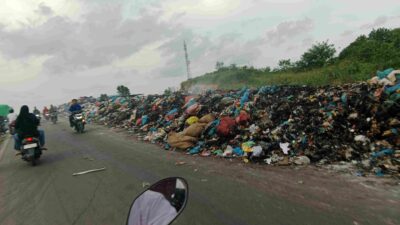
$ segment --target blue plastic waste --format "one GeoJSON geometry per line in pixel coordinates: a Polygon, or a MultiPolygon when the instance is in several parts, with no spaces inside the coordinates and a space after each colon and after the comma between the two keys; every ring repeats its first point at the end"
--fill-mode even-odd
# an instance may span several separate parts
{"type": "Polygon", "coordinates": [[[198,146],[191,148],[189,151],[190,154],[198,154],[200,152],[201,148],[201,146],[198,146]]]}
{"type": "Polygon", "coordinates": [[[376,176],[380,177],[384,176],[384,174],[381,168],[379,168],[375,170],[375,172],[376,176]]]}
{"type": "Polygon", "coordinates": [[[383,71],[377,71],[377,75],[379,79],[382,79],[388,76],[394,69],[393,68],[389,68],[383,71]]]}
{"type": "Polygon", "coordinates": [[[210,129],[208,133],[209,136],[212,136],[216,134],[216,127],[214,127],[210,129]]]}
{"type": "Polygon", "coordinates": [[[387,94],[391,94],[395,92],[400,89],[400,83],[398,84],[397,84],[391,87],[386,87],[385,91],[387,94]]]}
{"type": "Polygon", "coordinates": [[[385,149],[381,150],[382,151],[372,153],[371,156],[374,158],[382,157],[383,156],[390,155],[394,154],[394,150],[392,149],[385,149]]]}
{"type": "Polygon", "coordinates": [[[238,156],[243,156],[244,152],[240,147],[236,147],[233,149],[233,153],[238,156]]]}
{"type": "Polygon", "coordinates": [[[196,100],[193,98],[191,98],[188,102],[186,106],[188,108],[196,103],[196,100]]]}
{"type": "Polygon", "coordinates": [[[175,108],[174,109],[168,112],[167,115],[172,115],[178,112],[178,110],[179,109],[175,108]]]}
{"type": "Polygon", "coordinates": [[[149,119],[147,115],[146,115],[142,116],[141,126],[142,125],[143,126],[147,124],[149,119]]]}
{"type": "Polygon", "coordinates": [[[343,104],[347,105],[347,94],[345,93],[343,93],[341,97],[341,100],[343,104]]]}
{"type": "Polygon", "coordinates": [[[273,94],[277,92],[278,90],[279,92],[279,87],[277,86],[264,86],[260,88],[258,92],[258,94],[265,94],[263,95],[269,94],[273,94]]]}
{"type": "Polygon", "coordinates": [[[240,105],[242,108],[247,101],[248,103],[250,93],[249,89],[248,88],[241,98],[240,105]]]}

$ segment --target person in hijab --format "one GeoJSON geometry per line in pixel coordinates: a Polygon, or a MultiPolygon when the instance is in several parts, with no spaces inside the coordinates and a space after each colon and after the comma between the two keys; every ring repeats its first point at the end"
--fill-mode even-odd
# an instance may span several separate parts
{"type": "Polygon", "coordinates": [[[34,114],[30,113],[29,114],[29,110],[28,106],[25,105],[21,107],[20,112],[16,120],[15,125],[15,133],[14,137],[15,143],[15,147],[14,145],[15,150],[20,151],[21,147],[21,140],[26,137],[31,136],[35,137],[39,137],[40,147],[44,150],[45,139],[44,132],[43,130],[38,130],[38,126],[40,125],[40,121],[38,119],[34,114]]]}

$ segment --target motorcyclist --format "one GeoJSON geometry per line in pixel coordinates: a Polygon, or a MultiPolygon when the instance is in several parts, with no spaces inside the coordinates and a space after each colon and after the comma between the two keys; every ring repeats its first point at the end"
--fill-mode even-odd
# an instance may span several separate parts
{"type": "Polygon", "coordinates": [[[42,114],[45,118],[47,120],[50,118],[47,116],[49,113],[49,108],[48,110],[47,106],[45,106],[42,112],[44,114],[42,114]]]}
{"type": "Polygon", "coordinates": [[[69,115],[70,127],[73,127],[74,126],[73,119],[73,115],[82,111],[82,108],[78,102],[78,100],[76,99],[72,99],[71,104],[69,110],[71,113],[70,117],[69,115]]]}
{"type": "Polygon", "coordinates": [[[57,108],[51,104],[50,107],[49,111],[50,115],[50,118],[56,117],[55,118],[57,121],[58,113],[57,108]]]}
{"type": "Polygon", "coordinates": [[[35,105],[33,112],[34,115],[39,115],[40,117],[40,112],[36,107],[35,105]]]}
{"type": "Polygon", "coordinates": [[[0,132],[6,132],[7,126],[8,118],[7,116],[11,113],[13,113],[13,109],[8,105],[1,104],[0,107],[0,132]]]}
{"type": "Polygon", "coordinates": [[[43,109],[43,115],[47,113],[49,113],[49,110],[46,105],[43,109]]]}
{"type": "Polygon", "coordinates": [[[46,150],[46,148],[44,148],[45,142],[44,130],[39,130],[38,127],[40,123],[38,119],[34,114],[30,113],[29,114],[29,110],[28,106],[25,105],[21,107],[20,112],[16,120],[15,127],[16,134],[13,136],[15,141],[15,145],[14,146],[15,150],[20,151],[21,147],[21,140],[26,137],[29,136],[39,137],[39,143],[42,150],[46,150]]]}
{"type": "Polygon", "coordinates": [[[57,111],[57,110],[55,106],[51,104],[50,107],[49,111],[50,113],[50,114],[58,112],[57,111]]]}

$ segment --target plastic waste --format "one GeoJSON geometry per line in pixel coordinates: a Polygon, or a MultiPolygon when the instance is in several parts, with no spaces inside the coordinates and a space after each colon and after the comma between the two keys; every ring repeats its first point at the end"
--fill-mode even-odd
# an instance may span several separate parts
{"type": "Polygon", "coordinates": [[[235,147],[233,150],[233,154],[237,155],[238,156],[243,156],[244,152],[240,147],[235,147]]]}
{"type": "Polygon", "coordinates": [[[394,154],[394,150],[392,149],[384,149],[378,152],[374,152],[371,154],[372,158],[377,158],[390,155],[394,154]]]}
{"type": "Polygon", "coordinates": [[[228,145],[224,151],[223,153],[223,157],[228,157],[232,156],[233,150],[232,146],[228,145]]]}
{"type": "Polygon", "coordinates": [[[197,147],[194,147],[190,149],[189,150],[189,154],[193,154],[192,155],[194,154],[198,154],[200,152],[201,148],[200,146],[195,146],[197,147]]]}
{"type": "Polygon", "coordinates": [[[250,141],[243,143],[242,146],[243,151],[248,153],[253,151],[253,148],[252,148],[256,143],[252,141],[250,141]]]}
{"type": "Polygon", "coordinates": [[[298,165],[308,165],[312,162],[311,161],[307,156],[299,156],[295,158],[294,163],[298,165]]]}
{"type": "Polygon", "coordinates": [[[280,143],[279,145],[283,153],[287,155],[290,149],[289,147],[290,143],[280,143]]]}
{"type": "Polygon", "coordinates": [[[189,117],[186,121],[186,124],[191,125],[198,122],[199,120],[199,118],[195,116],[193,116],[189,117]]]}
{"type": "Polygon", "coordinates": [[[386,77],[393,71],[395,70],[393,68],[389,68],[383,71],[377,71],[377,75],[379,79],[382,79],[386,77]]]}
{"type": "Polygon", "coordinates": [[[253,147],[252,148],[252,157],[260,157],[263,151],[262,147],[260,146],[255,146],[253,147]]]}

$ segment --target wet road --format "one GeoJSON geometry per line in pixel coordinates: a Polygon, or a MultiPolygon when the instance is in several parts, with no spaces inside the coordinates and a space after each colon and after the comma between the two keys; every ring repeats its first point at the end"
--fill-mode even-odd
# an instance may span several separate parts
{"type": "Polygon", "coordinates": [[[14,156],[11,140],[3,141],[0,150],[0,225],[28,224],[33,225],[93,224],[110,225],[125,224],[127,214],[132,200],[144,190],[143,183],[151,183],[169,176],[180,176],[186,178],[190,187],[189,201],[186,210],[173,224],[211,224],[215,225],[282,224],[400,224],[400,199],[398,187],[373,184],[374,180],[357,180],[310,169],[293,169],[246,165],[236,160],[226,160],[188,156],[181,153],[164,151],[156,146],[137,142],[126,134],[120,133],[98,126],[89,126],[85,134],[75,134],[64,121],[56,125],[44,123],[43,127],[46,132],[48,151],[44,153],[39,165],[34,167],[14,156]],[[102,167],[106,167],[105,171],[72,177],[73,173],[102,167]],[[176,165],[176,162],[185,162],[185,165],[176,165]]]}

